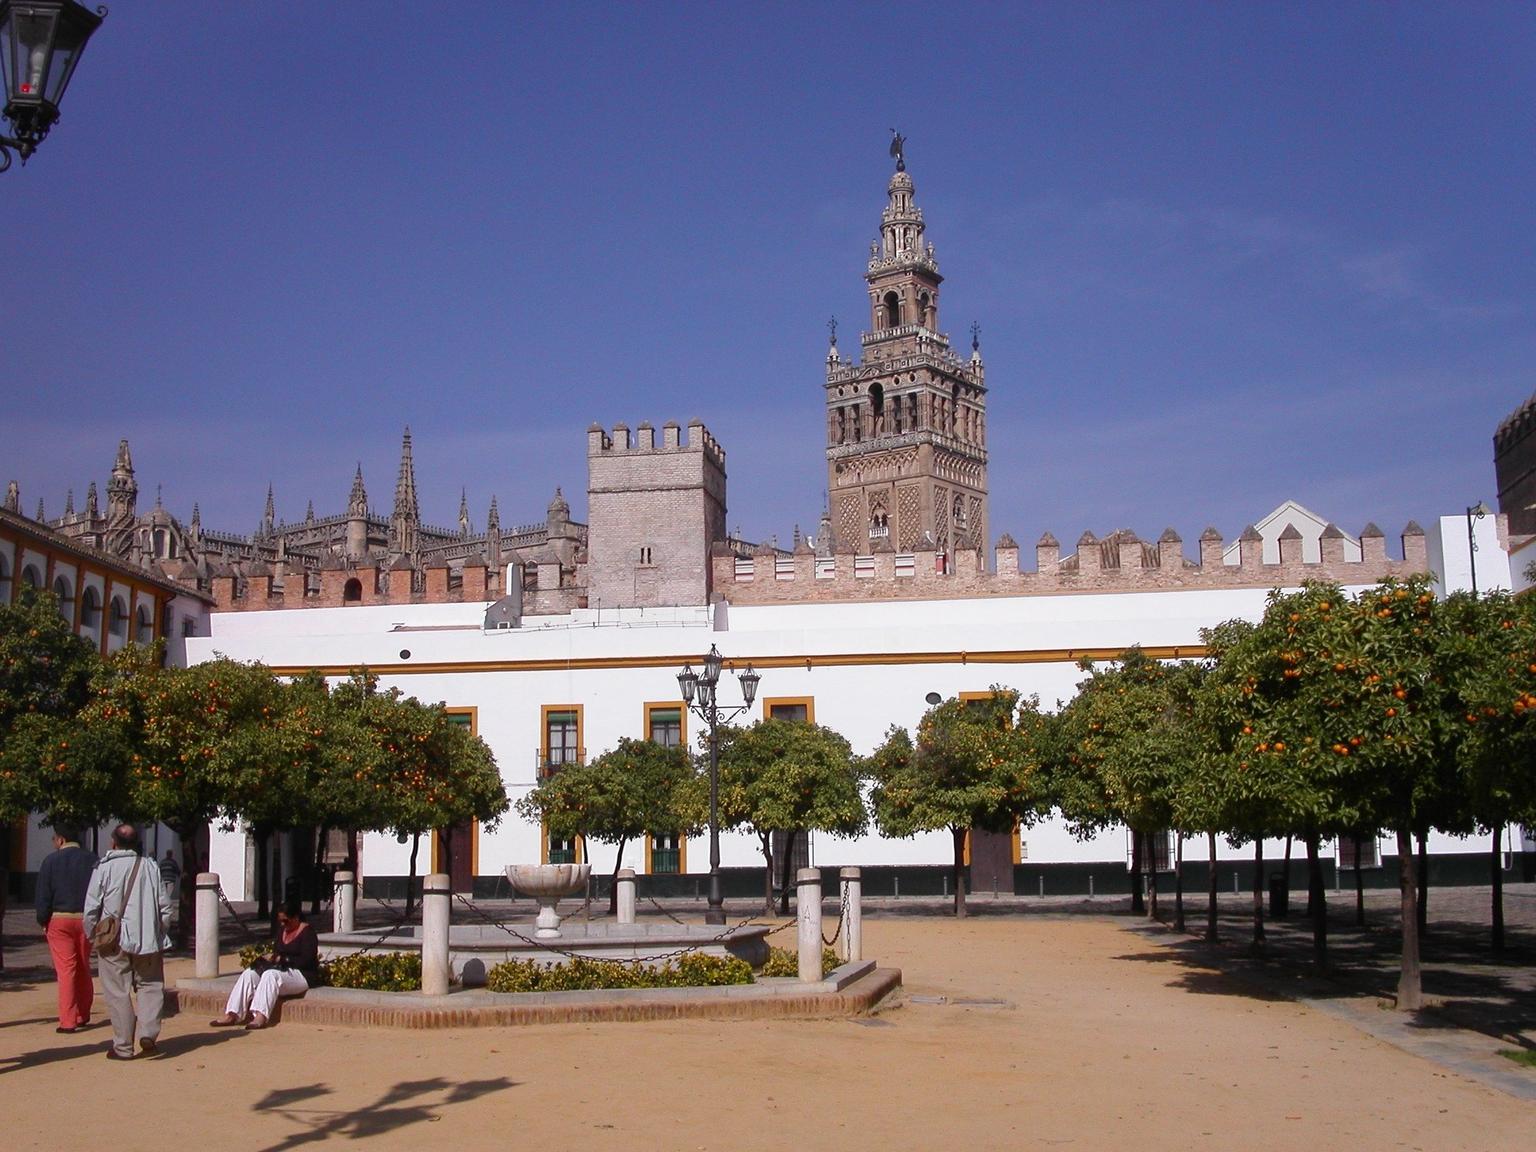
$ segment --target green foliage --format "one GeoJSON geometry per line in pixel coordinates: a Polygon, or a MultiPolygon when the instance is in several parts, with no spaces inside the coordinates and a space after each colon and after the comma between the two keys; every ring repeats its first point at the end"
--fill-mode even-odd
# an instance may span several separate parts
{"type": "Polygon", "coordinates": [[[58,744],[68,740],[72,719],[89,698],[90,681],[100,662],[93,646],[70,630],[52,593],[22,589],[16,601],[0,606],[0,820],[9,821],[37,809],[61,819],[75,817],[77,808],[94,806],[85,793],[73,799],[69,796],[68,765],[59,769],[58,744]]]}
{"type": "MultiPolygon", "coordinates": [[[[769,952],[769,957],[758,974],[763,977],[781,977],[797,978],[799,974],[798,953],[792,950],[771,945],[769,952]]],[[[842,963],[833,948],[822,948],[821,967],[822,977],[825,978],[842,963]]]]}
{"type": "Polygon", "coordinates": [[[931,707],[919,722],[916,741],[903,728],[893,726],[882,745],[863,762],[864,771],[873,781],[871,804],[880,834],[898,839],[942,829],[963,831],[975,827],[996,831],[1010,831],[1016,822],[1027,826],[1039,818],[1050,802],[1045,764],[1052,726],[1034,698],[1022,701],[1017,691],[994,686],[992,695],[982,700],[949,699],[931,707]]]}
{"type": "Polygon", "coordinates": [[[858,773],[848,741],[834,730],[814,724],[765,718],[744,730],[731,731],[722,741],[720,753],[720,812],[723,827],[749,827],[759,834],[776,831],[815,830],[842,837],[858,836],[867,828],[868,816],[861,793],[858,773]]]}
{"type": "Polygon", "coordinates": [[[332,987],[361,989],[370,991],[399,992],[420,991],[422,983],[422,960],[419,951],[390,953],[362,953],[338,957],[322,965],[322,982],[332,987]]]}
{"type": "Polygon", "coordinates": [[[239,962],[242,969],[250,968],[257,960],[274,952],[275,943],[271,941],[263,942],[258,941],[246,945],[239,950],[239,962]]]}
{"type": "Polygon", "coordinates": [[[619,846],[645,835],[696,831],[703,819],[698,776],[683,748],[667,748],[652,741],[626,739],[588,763],[565,766],[517,801],[517,812],[527,820],[545,822],[551,835],[564,838],[582,837],[619,846]]]}
{"type": "Polygon", "coordinates": [[[487,975],[487,988],[494,992],[536,992],[631,988],[697,987],[752,983],[752,970],[746,962],[736,957],[724,957],[692,952],[659,967],[640,963],[575,957],[564,963],[548,964],[532,960],[510,960],[494,966],[487,975]]]}
{"type": "Polygon", "coordinates": [[[1175,772],[1198,753],[1188,675],[1152,659],[1133,646],[1115,663],[1098,667],[1083,665],[1090,673],[1071,702],[1062,710],[1058,723],[1062,752],[1053,775],[1053,792],[1063,814],[1076,834],[1086,838],[1117,822],[1143,834],[1169,826],[1172,818],[1175,772]]]}

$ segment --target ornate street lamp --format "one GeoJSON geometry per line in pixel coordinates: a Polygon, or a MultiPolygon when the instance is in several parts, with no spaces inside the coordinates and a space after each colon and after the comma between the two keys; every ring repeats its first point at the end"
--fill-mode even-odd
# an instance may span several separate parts
{"type": "Polygon", "coordinates": [[[1476,521],[1481,520],[1489,514],[1491,510],[1484,501],[1479,501],[1475,506],[1469,506],[1466,510],[1468,540],[1469,544],[1469,559],[1471,582],[1471,592],[1473,597],[1477,597],[1476,556],[1478,549],[1474,530],[1476,521]]]}
{"type": "Polygon", "coordinates": [[[718,727],[721,722],[728,722],[751,708],[761,678],[750,665],[739,676],[744,705],[723,708],[718,703],[717,690],[724,659],[713,644],[703,660],[703,671],[696,673],[689,664],[677,676],[679,687],[685,706],[707,724],[709,739],[709,798],[710,858],[708,905],[705,917],[706,924],[721,925],[726,923],[721,889],[718,809],[718,727]]]}
{"type": "Polygon", "coordinates": [[[0,72],[3,76],[5,91],[4,117],[10,121],[14,137],[0,135],[0,172],[11,166],[10,149],[16,150],[24,165],[59,117],[59,105],[86,44],[107,13],[104,6],[92,12],[73,0],[0,0],[0,72]]]}

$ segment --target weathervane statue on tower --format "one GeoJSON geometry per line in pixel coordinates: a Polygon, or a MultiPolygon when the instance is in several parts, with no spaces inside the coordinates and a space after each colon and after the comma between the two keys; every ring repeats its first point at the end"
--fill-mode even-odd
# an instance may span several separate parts
{"type": "Polygon", "coordinates": [[[894,128],[891,129],[893,137],[890,146],[890,155],[896,159],[896,168],[898,172],[905,172],[904,149],[905,137],[894,128]]]}

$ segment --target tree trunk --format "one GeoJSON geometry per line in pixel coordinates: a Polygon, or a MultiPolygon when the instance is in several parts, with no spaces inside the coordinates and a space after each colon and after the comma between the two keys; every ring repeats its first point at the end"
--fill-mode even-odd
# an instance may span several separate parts
{"type": "Polygon", "coordinates": [[[1326,896],[1319,850],[1321,837],[1315,829],[1309,829],[1306,836],[1306,846],[1308,861],[1308,887],[1313,933],[1314,961],[1319,968],[1327,968],[1327,919],[1326,896]]]}
{"type": "Polygon", "coordinates": [[[12,833],[9,822],[0,821],[0,972],[5,971],[3,940],[4,936],[3,927],[8,900],[9,871],[8,866],[12,833]]]}
{"type": "Polygon", "coordinates": [[[1417,912],[1418,903],[1415,888],[1415,868],[1411,830],[1401,826],[1396,832],[1399,859],[1402,948],[1401,967],[1397,998],[1397,1008],[1402,1011],[1418,1011],[1422,1006],[1422,993],[1417,912]]]}
{"type": "Polygon", "coordinates": [[[324,859],[328,833],[327,827],[322,824],[316,830],[315,850],[312,856],[312,894],[310,914],[317,917],[321,910],[322,901],[325,897],[326,878],[324,872],[324,859]]]}
{"type": "Polygon", "coordinates": [[[1359,834],[1355,834],[1353,838],[1355,867],[1356,910],[1356,926],[1363,928],[1366,924],[1365,910],[1363,892],[1363,870],[1361,866],[1363,839],[1359,834]]]}
{"type": "Polygon", "coordinates": [[[284,906],[283,887],[286,879],[282,873],[280,830],[276,830],[268,837],[272,857],[270,865],[270,880],[272,903],[270,922],[270,927],[274,940],[277,934],[276,912],[284,906]]]}
{"type": "MultiPolygon", "coordinates": [[[[1286,836],[1282,870],[1284,877],[1284,885],[1287,896],[1287,915],[1290,886],[1290,870],[1292,858],[1294,834],[1289,832],[1286,836]]],[[[1308,913],[1310,914],[1310,891],[1308,913]]]]}
{"type": "Polygon", "coordinates": [[[621,837],[616,848],[615,861],[611,879],[608,915],[617,916],[617,882],[622,860],[623,851],[628,839],[621,837]]]}
{"type": "Polygon", "coordinates": [[[967,915],[964,876],[964,855],[968,829],[956,827],[951,829],[953,840],[954,914],[956,918],[963,918],[967,915]]]}
{"type": "Polygon", "coordinates": [[[1145,902],[1143,893],[1142,860],[1143,847],[1140,833],[1132,828],[1131,833],[1132,844],[1131,855],[1131,913],[1136,914],[1145,914],[1145,902]]]}
{"type": "Polygon", "coordinates": [[[414,882],[416,877],[420,837],[420,833],[412,833],[405,906],[405,915],[408,919],[412,915],[414,908],[414,882]]]}
{"type": "Polygon", "coordinates": [[[794,887],[793,865],[795,840],[799,830],[791,829],[786,832],[781,870],[780,914],[786,916],[789,912],[790,895],[794,887]]]}
{"type": "Polygon", "coordinates": [[[759,832],[761,848],[765,862],[764,876],[765,880],[764,903],[764,915],[772,915],[774,911],[772,894],[773,862],[771,847],[771,832],[759,832]]]}
{"type": "Polygon", "coordinates": [[[1260,834],[1255,838],[1253,898],[1253,922],[1252,951],[1258,952],[1263,950],[1266,936],[1264,924],[1263,893],[1263,869],[1264,865],[1263,838],[1260,834]]]}
{"type": "Polygon", "coordinates": [[[271,882],[269,867],[268,845],[271,834],[270,830],[257,825],[251,830],[256,843],[256,893],[258,906],[256,912],[257,919],[265,919],[270,916],[271,882]]]}
{"type": "Polygon", "coordinates": [[[1219,939],[1218,920],[1218,879],[1216,833],[1207,832],[1209,862],[1207,898],[1207,917],[1206,940],[1214,944],[1219,939]]]}
{"type": "Polygon", "coordinates": [[[1159,912],[1157,855],[1155,850],[1154,833],[1148,832],[1146,836],[1147,849],[1145,853],[1148,877],[1148,916],[1156,921],[1159,912]]]}
{"type": "Polygon", "coordinates": [[[182,869],[177,897],[177,917],[175,941],[176,947],[184,947],[189,938],[195,941],[196,902],[195,895],[198,870],[196,859],[196,830],[194,826],[189,835],[186,829],[173,829],[177,834],[181,853],[182,869]]]}
{"type": "Polygon", "coordinates": [[[1494,952],[1502,952],[1504,945],[1504,921],[1502,891],[1502,874],[1503,870],[1501,844],[1503,833],[1503,824],[1496,824],[1492,833],[1490,864],[1491,892],[1491,945],[1494,952]]]}
{"type": "Polygon", "coordinates": [[[1183,878],[1182,874],[1183,854],[1183,838],[1181,833],[1175,832],[1176,842],[1176,849],[1174,870],[1175,886],[1175,919],[1174,926],[1175,930],[1182,933],[1186,930],[1183,899],[1183,878]]]}
{"type": "Polygon", "coordinates": [[[1429,867],[1427,849],[1427,830],[1417,832],[1417,887],[1416,916],[1419,939],[1424,939],[1427,934],[1427,914],[1429,875],[1429,867]]]}

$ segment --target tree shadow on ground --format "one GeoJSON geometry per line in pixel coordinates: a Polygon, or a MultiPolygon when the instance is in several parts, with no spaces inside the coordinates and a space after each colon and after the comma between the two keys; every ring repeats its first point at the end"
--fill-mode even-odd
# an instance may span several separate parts
{"type": "MultiPolygon", "coordinates": [[[[1361,928],[1354,923],[1352,905],[1343,909],[1330,905],[1327,966],[1319,967],[1314,959],[1311,921],[1302,915],[1276,920],[1266,918],[1263,948],[1253,949],[1251,917],[1223,914],[1219,922],[1221,937],[1214,945],[1197,936],[1178,933],[1158,921],[1146,921],[1132,929],[1156,947],[1115,957],[1127,961],[1178,966],[1185,970],[1170,983],[1192,993],[1262,999],[1375,999],[1387,1006],[1395,1003],[1401,958],[1396,916],[1376,914],[1371,925],[1361,928]]],[[[1489,948],[1487,925],[1449,920],[1432,922],[1421,951],[1423,988],[1429,1007],[1408,1019],[1411,1027],[1429,1029],[1458,1028],[1472,1030],[1527,1046],[1536,1046],[1519,1034],[1536,1031],[1536,976],[1530,964],[1531,952],[1524,935],[1496,954],[1489,948]]],[[[1203,930],[1203,915],[1189,926],[1203,930]]]]}
{"type": "Polygon", "coordinates": [[[376,1100],[355,1109],[344,1110],[304,1107],[332,1094],[333,1090],[324,1083],[273,1090],[251,1106],[257,1114],[280,1117],[296,1125],[299,1129],[263,1152],[280,1152],[331,1139],[360,1140],[393,1132],[411,1125],[437,1121],[443,1108],[468,1102],[518,1085],[507,1077],[470,1081],[451,1081],[441,1077],[412,1081],[403,1081],[384,1091],[376,1100]]]}

